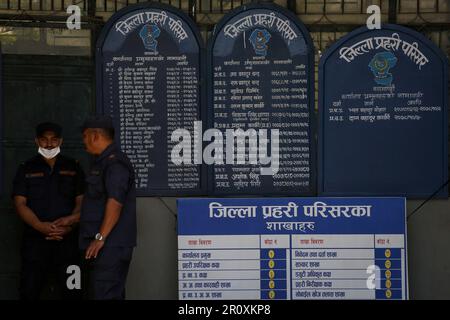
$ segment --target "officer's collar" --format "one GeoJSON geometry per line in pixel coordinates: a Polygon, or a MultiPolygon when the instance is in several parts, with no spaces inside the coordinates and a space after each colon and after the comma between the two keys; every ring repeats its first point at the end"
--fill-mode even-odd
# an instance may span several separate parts
{"type": "Polygon", "coordinates": [[[115,144],[116,143],[112,143],[94,160],[97,162],[101,161],[102,160],[113,153],[116,149],[117,148],[115,144]]]}

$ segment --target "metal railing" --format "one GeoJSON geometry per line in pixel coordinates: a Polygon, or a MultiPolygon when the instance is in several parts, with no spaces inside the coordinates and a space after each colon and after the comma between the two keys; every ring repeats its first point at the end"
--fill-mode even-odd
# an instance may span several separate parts
{"type": "MultiPolygon", "coordinates": [[[[147,0],[0,0],[0,10],[9,10],[13,11],[22,10],[33,12],[56,13],[61,13],[66,11],[67,6],[74,4],[78,5],[83,12],[87,14],[89,7],[99,13],[115,12],[126,6],[137,3],[147,2],[147,0]]],[[[380,5],[382,12],[387,13],[392,2],[389,0],[296,0],[289,1],[297,14],[365,14],[366,7],[372,4],[380,5]]],[[[169,4],[181,9],[188,11],[190,4],[195,4],[195,12],[199,14],[215,13],[220,14],[226,13],[231,10],[246,3],[250,3],[253,0],[156,0],[159,2],[169,4]]],[[[396,14],[431,14],[429,13],[441,14],[450,13],[450,5],[448,0],[395,0],[396,14]]],[[[273,2],[287,6],[288,0],[276,0],[273,2]]]]}
{"type": "MultiPolygon", "coordinates": [[[[307,26],[316,41],[316,47],[320,49],[326,47],[344,34],[365,23],[367,6],[374,4],[381,6],[382,16],[382,22],[393,22],[409,26],[427,35],[446,51],[450,50],[448,46],[450,31],[450,0],[274,0],[274,2],[295,12],[307,26]]],[[[67,16],[66,10],[69,5],[74,4],[78,5],[82,12],[82,28],[98,28],[107,21],[112,14],[124,7],[137,3],[147,2],[147,0],[0,0],[0,26],[26,26],[56,28],[61,28],[67,16]]],[[[224,14],[241,5],[252,2],[252,0],[156,0],[162,3],[169,4],[191,14],[199,27],[205,40],[214,26],[224,14]]]]}

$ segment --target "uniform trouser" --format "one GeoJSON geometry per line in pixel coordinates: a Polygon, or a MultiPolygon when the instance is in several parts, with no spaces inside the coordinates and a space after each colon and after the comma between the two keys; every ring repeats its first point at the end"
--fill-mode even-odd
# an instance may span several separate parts
{"type": "Polygon", "coordinates": [[[43,238],[25,236],[23,239],[21,252],[22,258],[22,263],[20,283],[20,298],[23,300],[36,300],[40,298],[42,292],[48,281],[51,274],[53,274],[59,289],[62,299],[81,299],[82,294],[80,289],[69,289],[67,286],[67,280],[71,273],[67,274],[67,267],[71,265],[80,266],[80,256],[77,241],[76,233],[70,233],[68,237],[61,241],[46,240],[43,238]]]}
{"type": "Polygon", "coordinates": [[[126,280],[133,251],[133,247],[103,247],[100,251],[97,257],[88,263],[89,273],[90,298],[97,300],[121,300],[125,299],[125,290],[126,280]]]}

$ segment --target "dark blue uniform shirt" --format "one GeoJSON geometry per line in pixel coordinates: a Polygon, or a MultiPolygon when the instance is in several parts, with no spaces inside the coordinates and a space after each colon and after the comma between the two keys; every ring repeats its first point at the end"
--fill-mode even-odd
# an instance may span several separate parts
{"type": "MultiPolygon", "coordinates": [[[[70,158],[58,154],[53,169],[47,164],[41,155],[37,155],[19,166],[13,184],[13,189],[12,196],[23,196],[27,198],[26,204],[42,222],[51,222],[59,218],[72,214],[75,204],[75,197],[84,193],[84,174],[78,162],[70,158]]],[[[27,237],[43,237],[43,235],[26,224],[24,235],[27,237]]]]}
{"type": "Polygon", "coordinates": [[[106,239],[105,243],[105,247],[132,247],[136,246],[136,200],[135,177],[133,168],[127,156],[117,148],[115,144],[110,144],[94,161],[90,169],[86,179],[86,191],[84,197],[81,211],[80,232],[80,248],[85,249],[94,238],[100,229],[104,216],[107,199],[112,198],[122,204],[121,214],[117,223],[106,239]]]}

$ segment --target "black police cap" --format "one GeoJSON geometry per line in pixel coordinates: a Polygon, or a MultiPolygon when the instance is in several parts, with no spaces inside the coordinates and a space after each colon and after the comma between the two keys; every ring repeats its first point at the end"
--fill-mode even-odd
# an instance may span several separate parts
{"type": "Polygon", "coordinates": [[[62,135],[62,127],[59,125],[55,123],[49,122],[45,122],[38,124],[35,129],[36,133],[36,137],[41,137],[45,132],[49,131],[54,133],[57,137],[61,137],[62,135]]]}
{"type": "Polygon", "coordinates": [[[94,129],[114,129],[112,119],[110,116],[104,115],[97,115],[95,116],[89,117],[83,124],[81,128],[83,130],[90,128],[94,129]]]}

